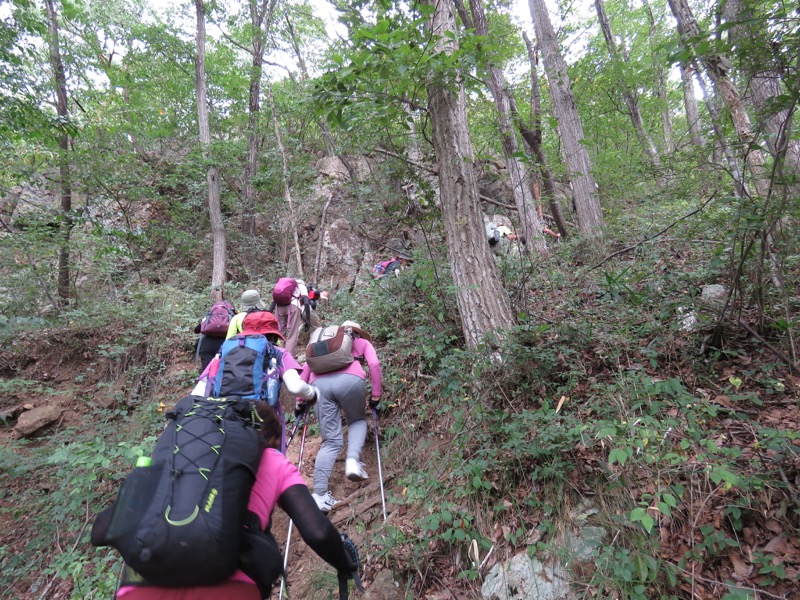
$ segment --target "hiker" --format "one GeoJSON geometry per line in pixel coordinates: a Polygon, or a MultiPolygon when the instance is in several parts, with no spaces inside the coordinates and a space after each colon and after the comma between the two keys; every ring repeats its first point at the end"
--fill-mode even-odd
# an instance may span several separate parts
{"type": "MultiPolygon", "coordinates": [[[[320,391],[302,379],[300,375],[302,368],[291,353],[278,345],[285,339],[278,327],[278,323],[274,315],[266,310],[247,313],[242,323],[242,331],[237,335],[264,335],[272,345],[277,355],[274,365],[276,372],[272,375],[283,383],[290,394],[302,397],[305,401],[316,402],[320,391]]],[[[216,388],[217,379],[221,376],[219,371],[221,356],[217,354],[198,379],[192,394],[203,396],[213,396],[216,388]]],[[[281,418],[283,416],[276,389],[275,397],[269,397],[269,401],[278,411],[281,418]]],[[[264,358],[263,372],[266,377],[270,372],[271,355],[267,354],[264,358]]],[[[285,422],[283,428],[283,437],[284,443],[280,446],[281,450],[285,450],[285,422]]],[[[268,382],[265,393],[269,392],[268,382]]]]}
{"type": "Polygon", "coordinates": [[[224,299],[213,303],[209,311],[194,328],[194,334],[201,334],[196,343],[196,359],[201,361],[200,372],[202,373],[213,358],[218,352],[225,339],[230,322],[234,315],[235,310],[232,304],[224,299]]]}
{"type": "MultiPolygon", "coordinates": [[[[350,579],[357,570],[357,559],[350,554],[356,549],[348,539],[343,538],[327,518],[320,512],[296,466],[277,450],[281,435],[281,425],[277,413],[266,403],[256,401],[255,406],[261,421],[259,431],[259,443],[263,451],[249,499],[248,509],[257,515],[262,531],[270,524],[275,506],[280,506],[288,515],[309,547],[338,571],[340,579],[350,579]]],[[[116,595],[116,599],[140,600],[261,600],[270,594],[263,595],[254,581],[240,569],[226,581],[215,585],[187,587],[163,587],[130,585],[123,581],[116,595]]],[[[282,569],[280,552],[272,559],[279,562],[272,567],[278,574],[282,569]]],[[[192,565],[187,563],[186,568],[191,569],[192,565]]]]}
{"type": "Polygon", "coordinates": [[[260,311],[267,310],[258,290],[250,289],[243,292],[240,301],[240,312],[233,316],[227,330],[226,339],[231,338],[242,332],[242,323],[247,314],[256,311],[260,311]]]}
{"type": "Polygon", "coordinates": [[[286,338],[285,347],[290,354],[295,354],[300,327],[304,322],[307,326],[310,322],[311,307],[308,301],[308,290],[303,280],[285,277],[278,280],[273,290],[273,302],[270,306],[270,312],[274,313],[278,321],[280,330],[286,338]]]}
{"type": "Polygon", "coordinates": [[[399,253],[399,254],[387,260],[382,261],[374,265],[372,272],[374,280],[381,279],[388,275],[394,274],[398,278],[401,272],[401,271],[409,266],[412,261],[413,263],[411,256],[405,253],[399,253]]]}
{"type": "Polygon", "coordinates": [[[503,249],[504,244],[504,240],[519,242],[525,245],[526,241],[525,236],[516,234],[507,225],[499,225],[493,221],[486,221],[485,226],[486,233],[489,245],[494,254],[500,254],[503,249]]]}
{"type": "MultiPolygon", "coordinates": [[[[339,326],[353,337],[352,354],[354,360],[342,368],[322,374],[314,373],[307,362],[301,374],[303,380],[313,384],[319,392],[316,410],[322,441],[315,462],[313,497],[322,512],[328,512],[336,502],[327,487],[338,455],[343,445],[343,434],[341,416],[343,410],[348,427],[348,437],[345,468],[345,476],[352,481],[361,481],[369,479],[360,460],[367,433],[367,424],[365,410],[365,386],[366,374],[360,361],[365,360],[369,369],[371,388],[370,408],[381,411],[380,401],[382,389],[382,372],[381,365],[369,336],[357,322],[347,320],[339,326]]],[[[295,415],[299,416],[308,409],[309,402],[298,399],[295,408],[295,415]]]]}
{"type": "Polygon", "coordinates": [[[308,324],[312,331],[320,327],[321,327],[321,321],[317,313],[317,307],[319,300],[327,300],[329,296],[327,291],[323,291],[316,289],[313,285],[308,287],[308,303],[310,307],[310,315],[308,324]]]}

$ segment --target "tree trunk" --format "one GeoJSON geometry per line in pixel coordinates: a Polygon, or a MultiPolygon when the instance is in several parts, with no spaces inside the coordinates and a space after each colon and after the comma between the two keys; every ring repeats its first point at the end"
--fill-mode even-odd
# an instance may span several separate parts
{"type": "Polygon", "coordinates": [[[260,4],[255,0],[249,0],[249,8],[252,31],[252,36],[250,52],[252,60],[250,74],[247,142],[248,146],[247,159],[244,171],[241,229],[245,251],[244,262],[248,271],[252,273],[258,269],[261,263],[258,252],[256,224],[256,197],[254,181],[259,165],[258,155],[262,138],[260,130],[260,95],[264,48],[269,29],[276,0],[265,1],[260,4]]]}
{"type": "MultiPolygon", "coordinates": [[[[535,250],[541,258],[548,255],[547,245],[542,233],[543,226],[539,218],[531,189],[530,178],[524,165],[518,157],[520,150],[513,121],[513,114],[517,113],[513,97],[508,91],[504,75],[499,68],[491,64],[485,66],[488,76],[483,79],[493,95],[498,114],[498,123],[506,166],[509,176],[516,208],[519,216],[522,232],[527,242],[524,247],[526,251],[535,250]]],[[[481,0],[470,0],[470,6],[474,23],[464,23],[468,27],[474,27],[478,36],[490,36],[481,0]]],[[[462,0],[455,0],[457,6],[463,7],[462,0]]]]}
{"type": "MultiPolygon", "coordinates": [[[[501,284],[497,267],[486,240],[475,172],[472,147],[467,125],[466,103],[462,75],[458,74],[448,83],[432,76],[427,82],[434,148],[439,167],[439,180],[449,260],[451,266],[462,330],[468,347],[477,347],[491,331],[500,335],[513,326],[515,321],[508,296],[501,284]]],[[[437,54],[449,54],[457,48],[455,33],[455,20],[450,0],[425,0],[434,10],[430,26],[437,54]]]]}
{"type": "Polygon", "coordinates": [[[699,114],[697,102],[694,92],[694,87],[692,75],[693,69],[689,62],[681,61],[680,65],[684,105],[688,128],[692,144],[701,149],[706,143],[703,134],[699,114]]]}
{"type": "Polygon", "coordinates": [[[790,69],[783,66],[780,60],[775,54],[770,35],[763,21],[754,16],[751,2],[744,0],[727,0],[723,7],[723,15],[726,21],[733,24],[728,31],[731,45],[738,49],[740,55],[739,66],[746,78],[744,97],[752,106],[757,120],[757,129],[764,137],[768,150],[776,161],[783,161],[785,174],[797,177],[800,173],[800,141],[791,138],[792,124],[792,114],[787,108],[775,109],[770,106],[777,98],[788,91],[784,89],[782,73],[790,73],[790,69]]]}
{"type": "MultiPolygon", "coordinates": [[[[317,123],[330,156],[336,156],[342,162],[349,174],[351,183],[355,183],[357,178],[356,171],[345,154],[339,153],[329,126],[325,119],[319,118],[317,123]]],[[[287,12],[285,19],[289,40],[298,63],[303,81],[307,81],[309,78],[305,58],[293,24],[287,12]]]]}
{"type": "Polygon", "coordinates": [[[584,134],[573,95],[565,61],[561,55],[556,35],[549,18],[544,0],[529,0],[529,7],[537,39],[542,51],[542,58],[549,82],[549,86],[558,132],[562,142],[565,160],[572,185],[573,198],[579,229],[587,238],[596,240],[595,247],[599,250],[604,222],[588,152],[583,144],[584,134]]]}
{"type": "MultiPolygon", "coordinates": [[[[621,58],[616,46],[609,20],[605,11],[603,0],[594,0],[596,10],[603,35],[617,75],[617,85],[625,103],[635,132],[645,158],[656,171],[660,173],[662,169],[661,161],[654,143],[645,129],[638,102],[638,98],[634,91],[628,87],[623,78],[619,73],[620,64],[627,62],[621,58]]],[[[659,174],[657,181],[659,188],[664,186],[663,178],[659,174]]]]}
{"type": "Polygon", "coordinates": [[[526,145],[536,158],[539,165],[544,191],[554,220],[561,236],[566,239],[568,235],[567,225],[562,213],[561,207],[558,201],[552,173],[542,147],[541,106],[541,97],[538,80],[538,55],[536,49],[524,31],[523,36],[527,49],[531,72],[531,121],[533,125],[533,130],[526,126],[519,117],[516,122],[526,145]]]}
{"type": "Polygon", "coordinates": [[[218,292],[224,296],[224,286],[226,282],[226,265],[227,257],[225,232],[221,209],[219,173],[210,148],[211,143],[207,98],[205,66],[205,45],[206,41],[205,20],[206,9],[203,0],[195,0],[196,14],[196,47],[197,51],[195,69],[195,85],[197,101],[199,136],[204,158],[208,164],[207,173],[208,203],[211,228],[213,252],[212,259],[212,276],[211,283],[212,293],[218,292]]]}
{"type": "MultiPolygon", "coordinates": [[[[725,56],[708,51],[698,53],[701,61],[728,109],[740,142],[743,146],[746,161],[754,178],[755,188],[759,197],[767,199],[770,185],[767,180],[763,153],[757,145],[752,129],[750,120],[735,86],[727,74],[731,64],[725,56]]],[[[701,39],[702,33],[686,0],[667,0],[677,22],[678,31],[684,44],[693,49],[692,40],[701,39]]]]}
{"type": "Polygon", "coordinates": [[[282,140],[279,123],[276,112],[274,102],[271,86],[267,86],[267,95],[269,100],[276,140],[279,150],[282,162],[282,177],[284,189],[284,197],[289,213],[291,231],[294,243],[296,266],[296,272],[298,277],[304,278],[303,270],[302,255],[299,240],[299,236],[296,216],[291,193],[288,160],[287,154],[284,146],[282,140]]]}
{"type": "Polygon", "coordinates": [[[669,99],[667,93],[666,77],[663,57],[657,55],[656,49],[658,45],[656,21],[651,7],[648,1],[644,0],[644,6],[647,12],[650,38],[650,46],[652,55],[656,94],[661,104],[661,120],[664,133],[664,146],[667,152],[671,152],[674,150],[672,121],[671,116],[669,99]]]}
{"type": "Polygon", "coordinates": [[[689,68],[695,75],[708,111],[717,142],[714,149],[718,148],[724,157],[728,165],[730,175],[734,182],[734,195],[740,198],[744,196],[745,192],[745,184],[743,175],[740,166],[740,162],[734,155],[727,141],[720,112],[708,90],[701,72],[695,63],[689,68]]]}
{"type": "Polygon", "coordinates": [[[63,130],[59,138],[59,184],[60,190],[59,245],[57,275],[58,281],[57,292],[61,308],[68,305],[70,300],[70,245],[71,231],[74,225],[72,213],[71,167],[69,154],[70,148],[70,138],[67,127],[69,117],[66,78],[63,62],[60,50],[59,29],[55,10],[52,0],[45,0],[48,20],[48,43],[51,66],[53,70],[57,105],[57,112],[63,130]]]}

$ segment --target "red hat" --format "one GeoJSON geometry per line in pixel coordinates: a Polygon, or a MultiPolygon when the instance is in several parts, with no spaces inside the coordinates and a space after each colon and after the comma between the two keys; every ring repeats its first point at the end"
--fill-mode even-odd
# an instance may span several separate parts
{"type": "Polygon", "coordinates": [[[285,341],[285,337],[280,333],[278,321],[270,311],[263,311],[259,310],[247,314],[243,320],[241,334],[246,335],[253,335],[260,334],[265,336],[271,334],[277,335],[280,339],[285,341]]]}

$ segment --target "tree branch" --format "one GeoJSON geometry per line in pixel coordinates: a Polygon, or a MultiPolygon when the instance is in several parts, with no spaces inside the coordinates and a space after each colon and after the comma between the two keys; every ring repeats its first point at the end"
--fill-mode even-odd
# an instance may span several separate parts
{"type": "Polygon", "coordinates": [[[599,267],[615,256],[625,253],[634,249],[647,242],[648,242],[661,235],[682,221],[700,212],[713,200],[716,195],[716,192],[698,208],[686,214],[655,234],[631,246],[622,249],[613,253],[605,258],[595,265],[589,268],[588,271],[591,271],[599,267]]]}

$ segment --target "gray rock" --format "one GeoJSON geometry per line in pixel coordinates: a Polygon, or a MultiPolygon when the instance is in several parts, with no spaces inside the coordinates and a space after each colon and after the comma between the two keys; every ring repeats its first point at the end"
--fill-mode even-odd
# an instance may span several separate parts
{"type": "Polygon", "coordinates": [[[703,286],[701,293],[701,298],[704,302],[717,305],[724,304],[727,299],[727,292],[724,286],[719,284],[711,284],[709,285],[703,286]]]}
{"type": "Polygon", "coordinates": [[[558,566],[549,566],[535,559],[529,558],[526,553],[515,555],[508,563],[495,565],[484,580],[481,590],[482,597],[486,600],[567,600],[570,596],[570,589],[566,572],[558,566]]]}
{"type": "MultiPolygon", "coordinates": [[[[545,563],[524,553],[516,555],[508,563],[495,565],[485,578],[481,591],[483,600],[568,600],[575,597],[570,588],[568,571],[564,566],[592,561],[595,550],[603,544],[608,535],[607,531],[601,527],[582,525],[577,535],[568,535],[561,545],[565,550],[568,558],[564,565],[558,564],[552,558],[545,563]]],[[[591,503],[586,502],[578,507],[577,520],[584,522],[595,510],[591,503]]],[[[552,556],[561,556],[556,551],[552,556]]]]}
{"type": "Polygon", "coordinates": [[[600,527],[594,526],[584,526],[581,530],[579,535],[568,539],[567,543],[569,554],[573,557],[573,561],[586,561],[592,558],[595,550],[602,545],[607,535],[606,530],[600,527]]]}
{"type": "Polygon", "coordinates": [[[14,431],[21,436],[26,437],[31,435],[40,429],[58,420],[63,412],[64,409],[58,404],[52,404],[44,406],[37,407],[20,414],[14,431]]]}
{"type": "Polygon", "coordinates": [[[679,315],[680,327],[680,331],[691,332],[695,330],[698,324],[696,312],[683,307],[678,307],[677,311],[679,315]]]}
{"type": "Polygon", "coordinates": [[[405,596],[398,583],[394,579],[391,570],[381,570],[375,577],[366,590],[364,596],[364,600],[404,600],[405,596]]]}

